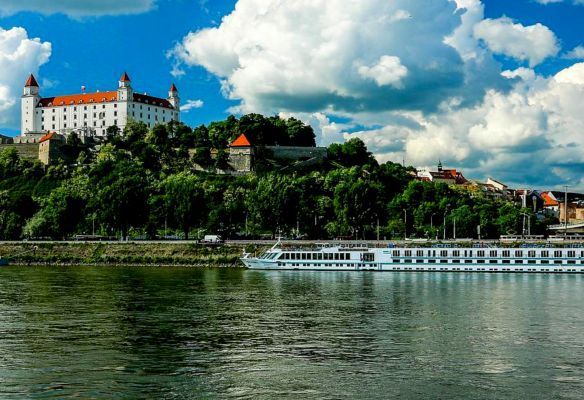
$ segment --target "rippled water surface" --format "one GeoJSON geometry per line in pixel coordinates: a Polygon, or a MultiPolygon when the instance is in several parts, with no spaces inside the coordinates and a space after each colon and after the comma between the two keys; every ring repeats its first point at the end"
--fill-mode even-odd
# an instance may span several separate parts
{"type": "Polygon", "coordinates": [[[0,398],[251,398],[329,399],[380,398],[574,398],[584,398],[584,276],[369,273],[258,272],[254,271],[138,268],[65,268],[5,267],[0,269],[0,398]]]}

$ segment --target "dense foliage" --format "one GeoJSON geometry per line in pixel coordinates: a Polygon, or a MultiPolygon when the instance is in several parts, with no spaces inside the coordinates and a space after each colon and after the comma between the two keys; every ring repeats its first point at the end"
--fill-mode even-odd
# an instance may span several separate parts
{"type": "MultiPolygon", "coordinates": [[[[96,234],[115,237],[138,236],[151,238],[169,236],[186,238],[199,237],[205,233],[221,233],[226,237],[250,237],[271,236],[279,232],[287,236],[315,238],[388,238],[453,236],[455,223],[457,237],[476,237],[479,224],[483,238],[494,238],[502,234],[521,232],[523,210],[513,204],[454,190],[445,185],[413,180],[412,169],[390,162],[380,165],[359,139],[352,139],[343,144],[332,144],[328,150],[328,158],[316,165],[285,168],[268,163],[258,173],[240,176],[215,174],[213,170],[225,168],[228,144],[242,131],[257,145],[281,145],[312,146],[316,142],[312,128],[295,119],[268,118],[253,114],[192,129],[182,124],[158,125],[149,130],[143,123],[130,123],[122,133],[111,127],[106,141],[95,149],[86,148],[75,138],[70,138],[67,144],[78,158],[75,165],[54,165],[45,170],[40,164],[21,160],[13,149],[4,150],[0,155],[0,239],[10,239],[47,237],[62,239],[77,234],[96,234]],[[207,172],[195,171],[194,164],[208,168],[207,172]],[[219,149],[212,158],[213,149],[219,149]]],[[[532,233],[541,232],[545,227],[532,219],[532,233]]]]}

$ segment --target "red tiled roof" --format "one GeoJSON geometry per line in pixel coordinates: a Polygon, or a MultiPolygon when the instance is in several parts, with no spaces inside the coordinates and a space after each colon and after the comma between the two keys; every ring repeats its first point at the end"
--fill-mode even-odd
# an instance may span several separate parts
{"type": "Polygon", "coordinates": [[[250,143],[245,134],[241,134],[233,143],[232,141],[231,147],[251,147],[251,143],[250,143]]]}
{"type": "Polygon", "coordinates": [[[25,87],[39,87],[39,86],[33,74],[30,74],[30,75],[25,84],[25,87]]]}
{"type": "Polygon", "coordinates": [[[54,132],[49,132],[40,139],[39,142],[40,143],[50,140],[51,140],[55,137],[56,133],[54,132]]]}
{"type": "Polygon", "coordinates": [[[111,91],[109,92],[102,92],[83,94],[66,95],[62,96],[44,98],[39,101],[39,106],[44,107],[64,106],[78,104],[99,103],[117,101],[117,91],[111,91]]]}
{"type": "Polygon", "coordinates": [[[129,76],[125,71],[124,73],[120,79],[121,82],[130,82],[131,80],[129,76]]]}
{"type": "Polygon", "coordinates": [[[133,100],[140,103],[153,105],[155,106],[159,106],[172,109],[173,107],[169,101],[165,99],[154,97],[152,96],[135,93],[133,95],[133,100]]]}
{"type": "MultiPolygon", "coordinates": [[[[108,92],[102,92],[82,94],[67,95],[54,97],[42,98],[39,102],[39,107],[52,107],[73,105],[97,103],[116,102],[118,99],[116,91],[110,91],[108,92]]],[[[172,106],[168,100],[151,96],[134,93],[132,98],[135,102],[168,108],[172,109],[172,106]]]]}
{"type": "Polygon", "coordinates": [[[179,92],[178,91],[178,90],[173,82],[170,88],[171,93],[173,91],[179,92]]]}

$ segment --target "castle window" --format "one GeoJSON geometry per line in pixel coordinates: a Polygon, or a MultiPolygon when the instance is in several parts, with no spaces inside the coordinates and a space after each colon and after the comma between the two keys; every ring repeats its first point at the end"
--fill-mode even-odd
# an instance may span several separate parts
{"type": "Polygon", "coordinates": [[[93,118],[96,118],[97,116],[97,114],[95,113],[93,113],[93,118]]]}
{"type": "Polygon", "coordinates": [[[55,126],[55,124],[53,124],[52,127],[52,129],[56,129],[55,126]]]}
{"type": "Polygon", "coordinates": [[[148,107],[148,111],[152,110],[150,109],[152,108],[148,107]]]}
{"type": "Polygon", "coordinates": [[[96,125],[96,121],[94,121],[93,124],[94,127],[98,126],[96,125]]]}
{"type": "Polygon", "coordinates": [[[66,114],[65,116],[64,114],[63,119],[66,120],[67,118],[66,114]]]}
{"type": "Polygon", "coordinates": [[[65,122],[64,124],[64,128],[67,128],[67,124],[65,122]]]}
{"type": "Polygon", "coordinates": [[[78,103],[81,104],[84,102],[81,100],[80,99],[78,103]]]}
{"type": "Polygon", "coordinates": [[[52,116],[52,121],[55,121],[55,116],[52,116]]]}
{"type": "Polygon", "coordinates": [[[114,120],[114,125],[117,126],[117,120],[114,120]]]}
{"type": "Polygon", "coordinates": [[[118,115],[117,111],[114,111],[114,116],[117,116],[118,115]]]}
{"type": "Polygon", "coordinates": [[[94,105],[93,107],[94,111],[96,109],[96,105],[94,105]]]}
{"type": "Polygon", "coordinates": [[[84,117],[84,119],[87,119],[87,115],[85,112],[84,117]]]}
{"type": "Polygon", "coordinates": [[[77,111],[77,107],[73,107],[73,111],[77,111]]]}
{"type": "Polygon", "coordinates": [[[87,110],[87,106],[84,106],[84,110],[87,110]]]}
{"type": "Polygon", "coordinates": [[[105,109],[107,107],[104,105],[102,105],[102,109],[105,109]]]}
{"type": "Polygon", "coordinates": [[[114,104],[114,108],[117,108],[117,104],[114,104]]]}
{"type": "Polygon", "coordinates": [[[84,122],[84,127],[87,127],[87,122],[84,122]]]}

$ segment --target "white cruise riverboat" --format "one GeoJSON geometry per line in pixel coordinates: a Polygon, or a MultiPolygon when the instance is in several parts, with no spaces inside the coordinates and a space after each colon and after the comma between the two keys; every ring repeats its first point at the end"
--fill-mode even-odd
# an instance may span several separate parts
{"type": "Polygon", "coordinates": [[[245,253],[241,260],[248,269],[277,270],[344,271],[393,271],[426,272],[472,272],[493,273],[502,272],[529,273],[584,273],[584,246],[580,244],[569,247],[550,247],[525,245],[517,248],[477,246],[476,244],[472,247],[455,247],[447,245],[435,245],[431,247],[416,247],[412,248],[400,247],[371,248],[364,245],[320,245],[313,249],[303,249],[283,248],[279,240],[271,249],[258,256],[245,253]]]}

